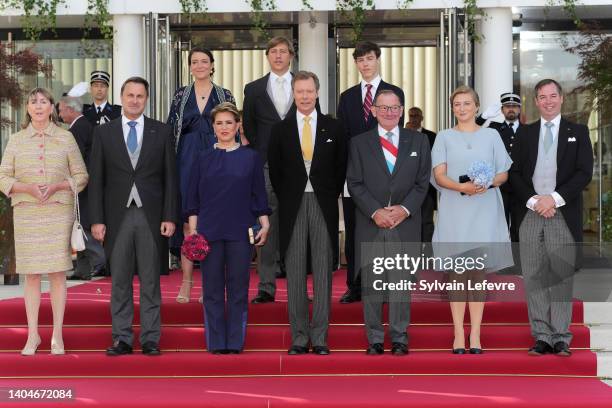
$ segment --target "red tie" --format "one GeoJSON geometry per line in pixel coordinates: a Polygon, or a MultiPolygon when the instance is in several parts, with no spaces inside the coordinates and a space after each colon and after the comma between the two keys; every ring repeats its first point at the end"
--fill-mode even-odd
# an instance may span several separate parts
{"type": "Polygon", "coordinates": [[[363,106],[364,121],[367,123],[370,115],[372,104],[372,95],[371,90],[373,85],[371,84],[366,84],[366,88],[367,88],[363,106]]]}

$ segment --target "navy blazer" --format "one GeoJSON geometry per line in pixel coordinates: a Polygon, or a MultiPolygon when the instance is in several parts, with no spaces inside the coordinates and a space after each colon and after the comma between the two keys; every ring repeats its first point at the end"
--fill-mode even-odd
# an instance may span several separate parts
{"type": "MultiPolygon", "coordinates": [[[[340,96],[337,112],[337,117],[341,120],[345,127],[347,135],[349,140],[353,137],[372,129],[376,128],[377,122],[371,112],[366,123],[364,119],[363,114],[363,104],[361,92],[361,83],[358,84],[344,91],[340,96]]],[[[389,89],[397,93],[400,97],[401,104],[404,105],[405,100],[403,91],[397,86],[381,81],[376,91],[377,95],[381,90],[389,89]]],[[[403,113],[399,123],[403,125],[404,121],[403,113]]]]}

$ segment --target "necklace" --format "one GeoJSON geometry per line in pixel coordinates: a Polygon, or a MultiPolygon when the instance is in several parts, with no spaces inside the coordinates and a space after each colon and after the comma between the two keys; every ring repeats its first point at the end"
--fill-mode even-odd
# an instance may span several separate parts
{"type": "Polygon", "coordinates": [[[466,146],[468,150],[470,150],[472,149],[472,145],[471,141],[468,141],[465,136],[465,133],[474,133],[472,132],[464,132],[455,127],[454,129],[458,132],[460,133],[461,138],[466,146]]]}

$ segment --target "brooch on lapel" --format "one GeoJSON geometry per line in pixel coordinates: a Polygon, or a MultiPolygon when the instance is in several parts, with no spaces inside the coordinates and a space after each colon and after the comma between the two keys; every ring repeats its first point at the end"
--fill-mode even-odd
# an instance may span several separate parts
{"type": "Polygon", "coordinates": [[[328,139],[327,138],[326,143],[330,143],[334,141],[332,139],[328,139]]]}
{"type": "Polygon", "coordinates": [[[413,151],[410,156],[412,157],[416,157],[417,156],[417,152],[415,151],[413,151]]]}
{"type": "Polygon", "coordinates": [[[576,138],[574,137],[570,137],[566,140],[569,142],[576,142],[576,138]]]}

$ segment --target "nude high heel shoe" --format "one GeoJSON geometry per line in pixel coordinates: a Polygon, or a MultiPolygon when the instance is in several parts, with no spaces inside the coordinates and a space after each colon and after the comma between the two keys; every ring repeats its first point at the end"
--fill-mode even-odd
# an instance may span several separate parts
{"type": "Polygon", "coordinates": [[[37,340],[33,343],[27,342],[24,348],[22,349],[21,354],[23,356],[31,356],[35,354],[39,345],[40,345],[41,341],[40,336],[38,336],[37,340]]]}
{"type": "Polygon", "coordinates": [[[179,293],[176,298],[176,302],[181,303],[189,303],[190,299],[190,294],[192,287],[193,281],[183,280],[182,283],[179,293]],[[186,295],[182,294],[185,292],[183,290],[184,286],[187,286],[186,295]]]}
{"type": "Polygon", "coordinates": [[[56,341],[53,337],[51,340],[51,348],[50,353],[53,355],[64,355],[65,353],[63,341],[61,342],[56,341]]]}

